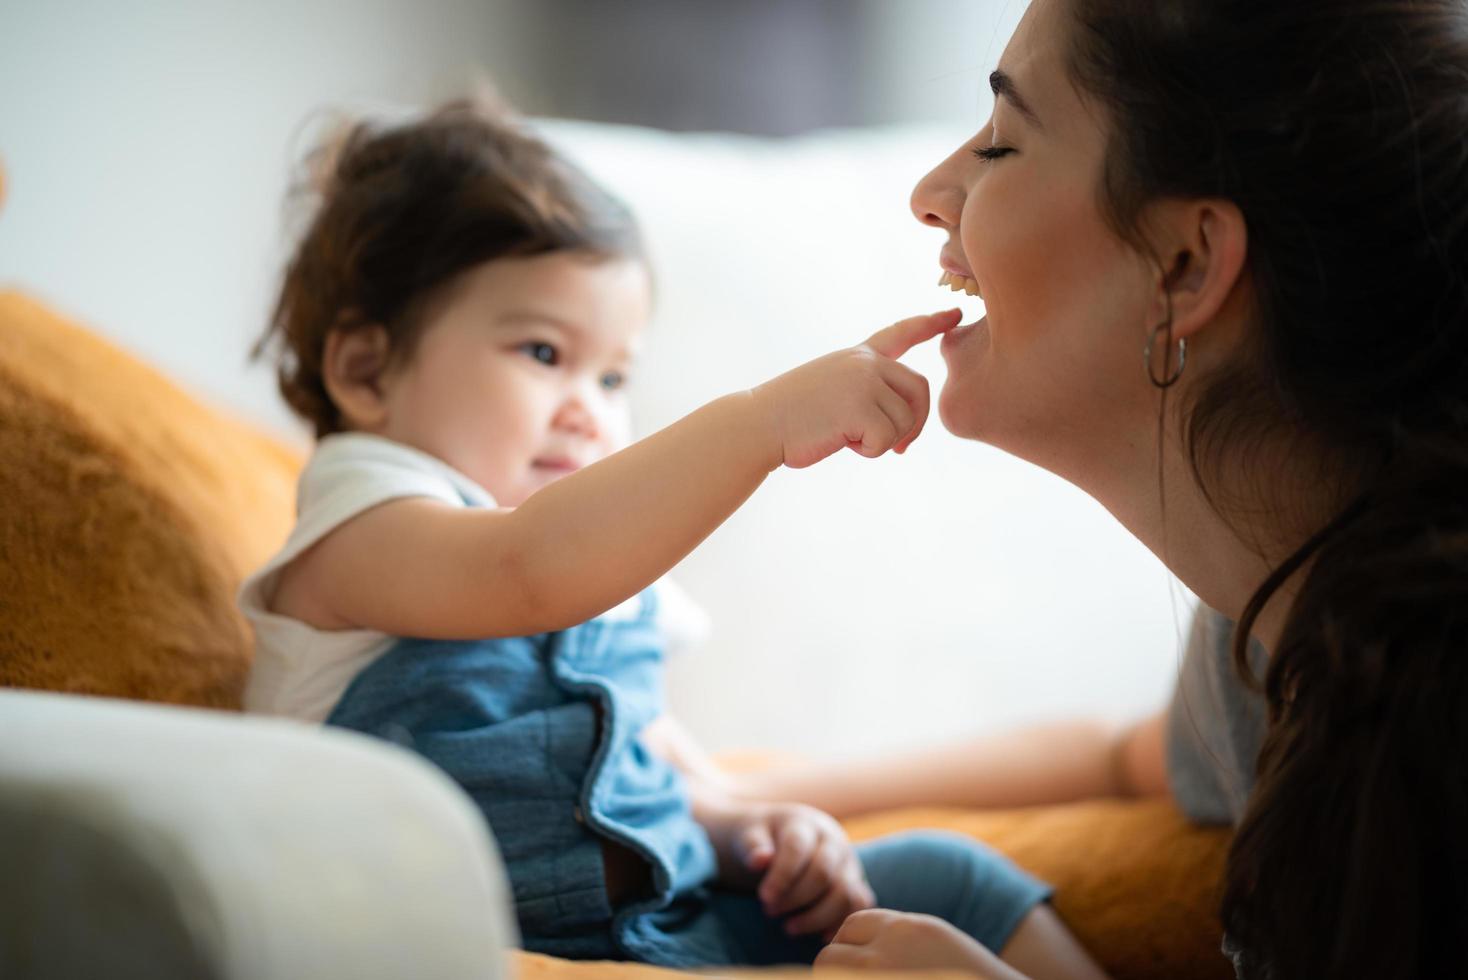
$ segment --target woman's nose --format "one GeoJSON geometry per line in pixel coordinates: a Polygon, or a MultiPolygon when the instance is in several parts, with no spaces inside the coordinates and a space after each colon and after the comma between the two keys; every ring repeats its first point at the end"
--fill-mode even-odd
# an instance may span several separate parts
{"type": "Polygon", "coordinates": [[[965,198],[964,186],[955,170],[953,155],[936,167],[921,179],[915,187],[910,198],[910,205],[912,212],[919,222],[930,226],[951,229],[958,225],[965,198]]]}

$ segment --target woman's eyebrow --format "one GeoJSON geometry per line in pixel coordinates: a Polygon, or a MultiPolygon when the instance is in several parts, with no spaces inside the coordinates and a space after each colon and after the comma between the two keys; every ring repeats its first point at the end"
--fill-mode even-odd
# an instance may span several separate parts
{"type": "Polygon", "coordinates": [[[996,98],[1003,97],[1026,119],[1037,128],[1044,129],[1039,118],[1019,93],[1012,78],[1000,69],[992,72],[989,78],[991,88],[996,98]]]}

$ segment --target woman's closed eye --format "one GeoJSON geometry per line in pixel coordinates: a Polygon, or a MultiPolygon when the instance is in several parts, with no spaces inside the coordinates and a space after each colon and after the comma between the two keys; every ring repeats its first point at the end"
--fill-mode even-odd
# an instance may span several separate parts
{"type": "Polygon", "coordinates": [[[540,363],[549,366],[555,366],[560,363],[561,357],[559,350],[552,344],[539,341],[531,341],[520,344],[517,350],[540,363]]]}
{"type": "Polygon", "coordinates": [[[984,146],[975,148],[971,151],[975,157],[985,161],[992,161],[1008,155],[1015,152],[1013,148],[1000,146],[984,146]]]}

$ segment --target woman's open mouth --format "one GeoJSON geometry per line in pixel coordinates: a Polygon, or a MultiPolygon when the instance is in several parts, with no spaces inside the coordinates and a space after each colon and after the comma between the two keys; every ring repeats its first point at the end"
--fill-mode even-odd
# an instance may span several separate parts
{"type": "Polygon", "coordinates": [[[987,317],[984,316],[975,321],[960,325],[946,332],[943,336],[940,343],[940,351],[946,356],[968,342],[974,334],[986,332],[988,328],[987,317]]]}
{"type": "Polygon", "coordinates": [[[949,271],[945,271],[938,282],[940,286],[948,285],[951,290],[956,292],[961,291],[970,296],[982,296],[976,280],[949,271]]]}

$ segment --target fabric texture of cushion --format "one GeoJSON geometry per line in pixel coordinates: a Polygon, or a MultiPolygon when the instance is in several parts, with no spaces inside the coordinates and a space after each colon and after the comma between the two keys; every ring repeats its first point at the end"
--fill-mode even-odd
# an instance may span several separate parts
{"type": "Polygon", "coordinates": [[[239,581],[285,539],[291,520],[300,454],[201,403],[147,365],[20,292],[0,291],[0,583],[0,685],[237,709],[251,653],[248,632],[233,600],[239,581]]]}
{"type": "Polygon", "coordinates": [[[25,752],[0,751],[0,971],[12,979],[104,978],[122,980],[507,980],[506,951],[516,944],[509,882],[480,812],[455,783],[408,750],[374,738],[266,717],[30,691],[0,690],[0,746],[25,746],[25,752]]]}
{"type": "Polygon", "coordinates": [[[916,827],[941,828],[982,839],[1055,887],[1053,906],[1075,934],[1114,979],[1133,980],[1176,978],[1230,980],[1234,970],[1220,952],[1221,932],[1216,913],[1219,882],[1230,832],[1223,828],[1201,828],[1189,822],[1169,800],[1101,801],[1003,811],[916,809],[890,812],[847,821],[847,830],[855,841],[916,827]]]}

